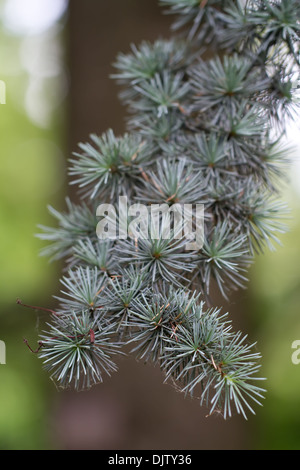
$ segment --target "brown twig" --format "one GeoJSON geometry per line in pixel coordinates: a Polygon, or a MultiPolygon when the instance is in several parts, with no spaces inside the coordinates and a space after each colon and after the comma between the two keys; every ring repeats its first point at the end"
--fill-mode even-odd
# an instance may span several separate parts
{"type": "Polygon", "coordinates": [[[38,310],[47,312],[57,316],[60,315],[53,310],[42,307],[28,305],[23,303],[22,302],[20,299],[17,299],[16,303],[20,305],[34,310],[38,310]]]}
{"type": "Polygon", "coordinates": [[[29,344],[27,339],[25,338],[24,337],[24,342],[32,353],[37,354],[39,351],[44,345],[42,341],[40,341],[38,342],[39,346],[38,347],[36,350],[33,350],[29,344]]]}

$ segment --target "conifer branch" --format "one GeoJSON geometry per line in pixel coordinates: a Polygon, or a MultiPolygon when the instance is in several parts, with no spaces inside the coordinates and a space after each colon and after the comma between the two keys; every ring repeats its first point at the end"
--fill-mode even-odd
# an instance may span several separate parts
{"type": "MultiPolygon", "coordinates": [[[[90,135],[90,142],[79,144],[80,152],[75,152],[70,162],[70,174],[83,200],[78,206],[67,199],[67,211],[62,213],[50,207],[50,212],[58,220],[58,228],[42,227],[41,239],[50,242],[41,252],[53,259],[65,259],[69,271],[61,280],[63,287],[56,315],[50,311],[49,330],[41,335],[42,346],[36,351],[51,376],[60,386],[89,387],[103,380],[103,376],[116,370],[114,358],[124,344],[130,344],[137,358],[157,363],[165,373],[165,378],[186,395],[198,397],[201,405],[208,406],[210,415],[218,410],[226,419],[237,412],[246,418],[263,400],[264,390],[258,386],[261,356],[246,335],[232,330],[228,314],[221,313],[222,309],[213,305],[211,285],[215,284],[227,300],[232,290],[246,287],[248,269],[256,253],[262,253],[280,242],[280,236],[287,229],[283,221],[287,211],[280,192],[289,160],[289,149],[270,136],[275,123],[280,134],[284,134],[286,117],[292,116],[299,103],[300,4],[298,0],[250,0],[246,2],[227,0],[159,0],[166,12],[176,16],[173,28],[176,32],[171,39],[132,45],[129,54],[120,53],[114,63],[116,72],[113,76],[122,88],[120,96],[128,110],[127,133],[117,137],[111,129],[101,135],[90,135]],[[119,196],[126,196],[131,204],[164,205],[176,213],[176,204],[202,204],[204,208],[204,229],[203,246],[186,251],[187,236],[173,225],[168,233],[163,216],[159,215],[159,229],[154,233],[148,228],[142,238],[127,221],[128,237],[109,240],[98,240],[96,208],[101,203],[116,205],[119,196]],[[204,54],[209,50],[211,59],[204,54]]],[[[124,215],[116,209],[116,221],[124,215]]]]}

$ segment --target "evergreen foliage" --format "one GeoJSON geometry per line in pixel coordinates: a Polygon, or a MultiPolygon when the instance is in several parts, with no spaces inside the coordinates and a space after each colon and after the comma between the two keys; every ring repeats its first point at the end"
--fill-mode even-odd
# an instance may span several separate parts
{"type": "Polygon", "coordinates": [[[63,287],[57,310],[50,315],[49,331],[42,334],[39,354],[51,376],[62,387],[72,385],[77,389],[101,382],[104,374],[117,370],[113,358],[124,344],[131,345],[136,358],[158,363],[165,373],[166,380],[188,395],[200,397],[200,403],[208,406],[210,414],[217,410],[226,418],[237,412],[244,416],[263,400],[264,391],[259,385],[260,354],[241,332],[233,332],[228,315],[212,304],[212,284],[228,299],[231,290],[245,287],[247,270],[255,254],[271,248],[285,228],[282,219],[287,211],[280,197],[280,184],[283,180],[288,151],[274,135],[274,126],[283,134],[286,119],[299,104],[297,84],[300,61],[300,4],[298,0],[160,0],[166,12],[175,16],[174,38],[133,46],[128,54],[120,53],[116,60],[114,77],[121,85],[120,98],[128,108],[127,134],[118,138],[111,129],[99,136],[91,135],[89,142],[80,144],[70,163],[70,174],[83,202],[78,206],[67,200],[67,212],[50,211],[59,223],[57,228],[44,228],[39,237],[51,243],[41,251],[52,259],[65,259],[69,272],[61,280],[63,287]],[[163,222],[157,237],[98,240],[96,209],[102,202],[117,206],[119,196],[127,196],[129,203],[156,204],[204,204],[205,228],[203,248],[192,251],[185,250],[186,238],[172,230],[167,239],[163,237],[163,222]]]}

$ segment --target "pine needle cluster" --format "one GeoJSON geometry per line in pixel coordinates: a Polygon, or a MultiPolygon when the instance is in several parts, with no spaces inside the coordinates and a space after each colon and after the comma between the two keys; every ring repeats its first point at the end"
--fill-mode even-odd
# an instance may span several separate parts
{"type": "Polygon", "coordinates": [[[68,271],[62,278],[62,290],[56,311],[52,312],[48,330],[42,333],[39,354],[52,378],[62,387],[85,388],[99,382],[116,370],[115,356],[122,353],[122,345],[130,345],[136,358],[159,364],[167,380],[185,394],[197,397],[212,413],[217,410],[226,418],[237,412],[246,417],[264,397],[264,391],[259,385],[260,355],[244,334],[232,330],[229,315],[210,302],[213,285],[227,299],[232,290],[246,287],[248,269],[256,253],[262,253],[278,242],[278,235],[286,230],[283,220],[286,212],[280,193],[289,151],[273,133],[274,125],[281,135],[284,131],[286,119],[291,116],[298,105],[300,50],[300,4],[298,0],[160,0],[162,5],[175,19],[171,38],[132,46],[130,53],[120,53],[116,59],[114,78],[121,86],[120,98],[128,110],[126,135],[116,136],[111,129],[101,135],[91,135],[89,141],[81,144],[70,160],[69,173],[83,201],[78,206],[67,200],[66,212],[50,211],[57,220],[56,228],[43,227],[40,238],[49,242],[42,253],[54,260],[64,258],[68,271]],[[177,204],[204,204],[204,246],[192,251],[185,250],[186,238],[171,230],[168,238],[164,237],[163,221],[157,237],[104,240],[97,237],[96,229],[98,221],[96,210],[99,204],[117,205],[119,196],[126,196],[130,204],[166,204],[170,209],[177,204]]]}

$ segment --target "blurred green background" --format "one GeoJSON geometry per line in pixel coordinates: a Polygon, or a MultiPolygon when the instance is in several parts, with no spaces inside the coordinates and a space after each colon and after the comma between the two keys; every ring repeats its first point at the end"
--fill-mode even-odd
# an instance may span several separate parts
{"type": "Polygon", "coordinates": [[[18,296],[25,302],[35,301],[38,305],[48,303],[56,287],[58,266],[50,265],[38,255],[40,244],[35,235],[38,223],[51,223],[46,209],[47,203],[58,204],[64,194],[65,170],[65,109],[67,93],[67,78],[65,70],[63,27],[57,22],[66,6],[61,2],[53,2],[57,6],[50,15],[34,2],[0,1],[1,24],[0,29],[0,78],[6,83],[6,104],[0,105],[1,153],[0,192],[0,258],[1,262],[0,279],[0,337],[6,344],[6,365],[0,365],[0,449],[27,449],[49,447],[51,439],[47,427],[47,402],[49,398],[49,385],[35,357],[29,355],[23,342],[24,336],[35,346],[37,338],[38,318],[35,313],[16,306],[18,296]]]}
{"type": "Polygon", "coordinates": [[[74,449],[79,448],[122,449],[300,449],[300,367],[291,362],[292,342],[300,338],[300,119],[289,126],[287,139],[296,146],[289,178],[284,190],[284,197],[291,208],[290,232],[281,237],[283,245],[257,259],[251,271],[249,289],[233,297],[227,309],[233,311],[234,327],[249,332],[250,341],[258,341],[258,349],[263,353],[262,374],[268,379],[265,385],[268,391],[264,405],[246,422],[239,416],[225,423],[218,416],[207,419],[197,403],[185,399],[163,383],[160,371],[136,362],[130,358],[120,361],[120,372],[104,384],[87,393],[58,392],[43,369],[40,360],[28,350],[23,342],[26,337],[34,348],[47,316],[16,305],[16,299],[20,298],[26,303],[52,308],[55,304],[52,295],[58,294],[62,265],[50,264],[38,254],[43,245],[35,236],[38,224],[52,225],[53,221],[46,210],[48,204],[63,210],[65,196],[71,193],[67,177],[67,159],[79,141],[87,139],[90,132],[102,132],[111,126],[118,133],[124,130],[124,112],[117,98],[118,89],[109,78],[116,52],[129,50],[130,43],[169,35],[169,18],[162,16],[156,0],[92,0],[68,2],[64,0],[0,0],[0,79],[6,83],[6,104],[0,104],[0,151],[1,159],[0,182],[0,303],[0,339],[6,343],[6,365],[0,365],[0,449],[74,449]]]}

